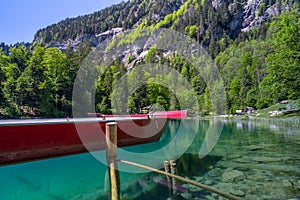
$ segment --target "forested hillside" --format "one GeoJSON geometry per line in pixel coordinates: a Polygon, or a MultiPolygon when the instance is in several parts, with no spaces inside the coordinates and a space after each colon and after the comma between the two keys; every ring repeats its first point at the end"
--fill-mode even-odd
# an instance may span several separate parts
{"type": "Polygon", "coordinates": [[[300,36],[299,32],[300,24],[299,13],[293,12],[288,13],[284,13],[277,19],[272,22],[268,28],[264,39],[248,39],[243,42],[233,44],[223,52],[218,55],[215,60],[221,71],[223,80],[227,88],[228,108],[233,112],[243,106],[252,106],[256,108],[264,108],[280,101],[288,99],[300,99],[300,89],[299,91],[300,83],[300,36]]]}
{"type": "Polygon", "coordinates": [[[157,0],[153,1],[141,0],[133,0],[131,1],[123,2],[119,4],[112,6],[91,14],[70,19],[68,18],[58,23],[37,31],[34,41],[39,44],[49,44],[53,42],[62,42],[70,39],[74,40],[85,35],[95,35],[108,30],[119,27],[125,29],[129,29],[133,28],[139,24],[142,20],[146,19],[150,21],[155,23],[159,21],[166,15],[172,13],[179,8],[182,4],[184,0],[157,0]]]}
{"type": "MultiPolygon", "coordinates": [[[[59,23],[38,31],[32,47],[18,45],[10,48],[8,54],[0,51],[0,80],[1,84],[0,99],[0,116],[9,117],[27,116],[32,117],[63,117],[72,115],[72,96],[73,84],[78,70],[83,60],[94,48],[94,43],[89,40],[82,40],[83,35],[98,35],[113,28],[121,27],[125,30],[130,29],[136,29],[127,38],[120,42],[125,43],[136,39],[139,32],[137,28],[149,28],[153,30],[161,28],[168,28],[186,34],[205,48],[214,60],[222,76],[227,97],[226,108],[226,113],[234,113],[236,109],[247,107],[262,108],[286,99],[300,100],[300,33],[299,2],[279,0],[251,1],[223,1],[199,0],[178,1],[174,0],[164,1],[149,1],[135,0],[110,7],[93,14],[65,20],[59,23]],[[79,39],[80,43],[59,50],[55,45],[70,40],[74,41],[79,39]]],[[[127,51],[123,60],[117,60],[107,69],[102,77],[98,80],[96,96],[96,111],[104,113],[119,112],[126,112],[127,105],[119,110],[112,110],[113,98],[113,88],[120,78],[130,70],[129,79],[136,75],[133,69],[141,64],[150,63],[157,63],[153,68],[159,68],[159,64],[165,64],[175,69],[190,82],[197,94],[200,110],[204,113],[209,113],[212,109],[210,91],[200,74],[195,69],[185,58],[180,55],[161,51],[154,46],[146,50],[127,51]]],[[[161,80],[171,77],[146,77],[148,84],[134,92],[128,99],[128,106],[132,112],[137,112],[142,107],[154,104],[158,104],[168,110],[181,108],[170,89],[153,83],[154,79],[161,80]]],[[[187,103],[191,94],[185,93],[187,103]]]]}

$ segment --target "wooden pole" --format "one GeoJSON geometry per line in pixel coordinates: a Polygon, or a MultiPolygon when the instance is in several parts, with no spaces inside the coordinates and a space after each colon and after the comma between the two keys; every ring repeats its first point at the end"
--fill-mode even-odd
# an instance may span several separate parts
{"type": "Polygon", "coordinates": [[[106,123],[106,156],[108,168],[109,170],[110,182],[111,200],[120,200],[120,180],[118,168],[117,155],[117,124],[116,122],[106,123]]]}
{"type": "MultiPolygon", "coordinates": [[[[165,162],[164,160],[164,166],[165,172],[170,173],[170,163],[167,159],[165,162]]],[[[169,176],[166,176],[168,184],[169,191],[169,195],[171,195],[172,191],[171,184],[171,180],[169,176]]]]}
{"type": "MultiPolygon", "coordinates": [[[[170,160],[170,164],[171,174],[176,175],[176,162],[174,160],[170,160]]],[[[176,184],[176,180],[173,176],[172,181],[173,191],[173,195],[176,195],[177,191],[176,184]]]]}
{"type": "Polygon", "coordinates": [[[222,196],[227,198],[229,199],[236,200],[240,200],[240,198],[234,195],[228,194],[226,193],[209,186],[196,182],[192,180],[187,179],[180,176],[171,174],[154,168],[139,164],[128,161],[122,160],[118,160],[119,162],[134,166],[138,167],[154,172],[165,175],[169,176],[178,180],[184,182],[191,184],[204,189],[222,196]]]}

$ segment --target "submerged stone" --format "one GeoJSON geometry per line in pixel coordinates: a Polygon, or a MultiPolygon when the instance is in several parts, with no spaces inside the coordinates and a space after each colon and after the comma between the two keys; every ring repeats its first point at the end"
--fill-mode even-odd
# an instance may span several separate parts
{"type": "Polygon", "coordinates": [[[265,148],[263,145],[251,145],[245,148],[250,151],[254,151],[261,150],[265,148]]]}
{"type": "Polygon", "coordinates": [[[239,197],[244,197],[246,195],[244,191],[240,190],[236,190],[232,189],[228,192],[231,194],[239,197]]]}
{"type": "Polygon", "coordinates": [[[241,155],[230,155],[229,154],[228,159],[234,159],[241,158],[243,156],[241,155]]]}
{"type": "Polygon", "coordinates": [[[182,193],[181,196],[185,199],[190,200],[188,199],[192,199],[192,194],[190,193],[182,193]]]}
{"type": "Polygon", "coordinates": [[[261,199],[266,200],[274,200],[274,197],[270,195],[263,195],[259,198],[261,199]]]}
{"type": "Polygon", "coordinates": [[[284,187],[291,187],[292,185],[292,183],[288,180],[283,180],[282,183],[284,187]]]}
{"type": "Polygon", "coordinates": [[[203,183],[206,185],[213,185],[215,183],[211,180],[207,180],[203,183]]]}
{"type": "Polygon", "coordinates": [[[186,187],[189,191],[194,192],[198,192],[204,189],[201,188],[190,184],[184,184],[182,185],[185,189],[186,187]]]}
{"type": "Polygon", "coordinates": [[[251,161],[251,159],[249,158],[241,158],[234,160],[238,163],[250,163],[251,161]]]}
{"type": "Polygon", "coordinates": [[[222,191],[228,191],[235,186],[231,183],[226,183],[220,182],[222,183],[217,183],[219,184],[212,186],[222,191]]]}
{"type": "Polygon", "coordinates": [[[194,179],[196,182],[201,182],[203,179],[203,177],[197,176],[195,176],[194,179]]]}
{"type": "Polygon", "coordinates": [[[215,198],[211,196],[207,195],[204,197],[208,200],[215,200],[215,198]]]}
{"type": "Polygon", "coordinates": [[[255,174],[247,176],[247,179],[255,181],[259,181],[264,180],[264,177],[258,174],[255,174]]]}
{"type": "Polygon", "coordinates": [[[228,167],[225,171],[225,172],[229,172],[235,170],[231,167],[228,167]]]}
{"type": "Polygon", "coordinates": [[[251,160],[258,162],[266,163],[271,162],[278,162],[282,161],[282,158],[276,157],[255,157],[251,160]]]}
{"type": "Polygon", "coordinates": [[[220,168],[216,168],[214,169],[209,171],[207,174],[212,177],[218,177],[222,175],[222,170],[220,168]]]}
{"type": "Polygon", "coordinates": [[[245,176],[243,172],[236,170],[228,170],[230,171],[225,171],[222,176],[223,183],[224,182],[230,182],[237,181],[245,179],[245,176]]]}

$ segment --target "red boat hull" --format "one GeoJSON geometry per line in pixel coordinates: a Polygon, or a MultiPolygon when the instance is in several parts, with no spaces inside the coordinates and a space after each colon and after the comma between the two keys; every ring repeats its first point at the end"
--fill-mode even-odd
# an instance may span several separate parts
{"type": "Polygon", "coordinates": [[[105,123],[112,121],[117,121],[118,125],[118,146],[120,147],[147,143],[157,141],[159,140],[167,124],[169,119],[164,118],[154,119],[145,118],[125,119],[118,120],[101,120],[97,119],[91,120],[81,120],[75,121],[66,119],[54,120],[50,122],[41,120],[32,121],[27,123],[26,120],[22,120],[8,121],[11,123],[0,122],[0,164],[9,164],[19,162],[46,158],[98,150],[105,149],[105,123]]]}

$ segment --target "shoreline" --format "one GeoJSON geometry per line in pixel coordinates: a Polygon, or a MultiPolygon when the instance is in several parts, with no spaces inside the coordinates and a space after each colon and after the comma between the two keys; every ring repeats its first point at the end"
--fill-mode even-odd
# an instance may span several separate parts
{"type": "Polygon", "coordinates": [[[204,120],[212,120],[210,119],[219,120],[224,120],[230,122],[246,122],[265,123],[273,124],[285,126],[299,127],[300,129],[300,117],[296,116],[290,117],[273,117],[275,118],[269,117],[259,117],[248,115],[237,116],[223,115],[219,115],[217,116],[211,116],[199,117],[199,119],[204,120]]]}

